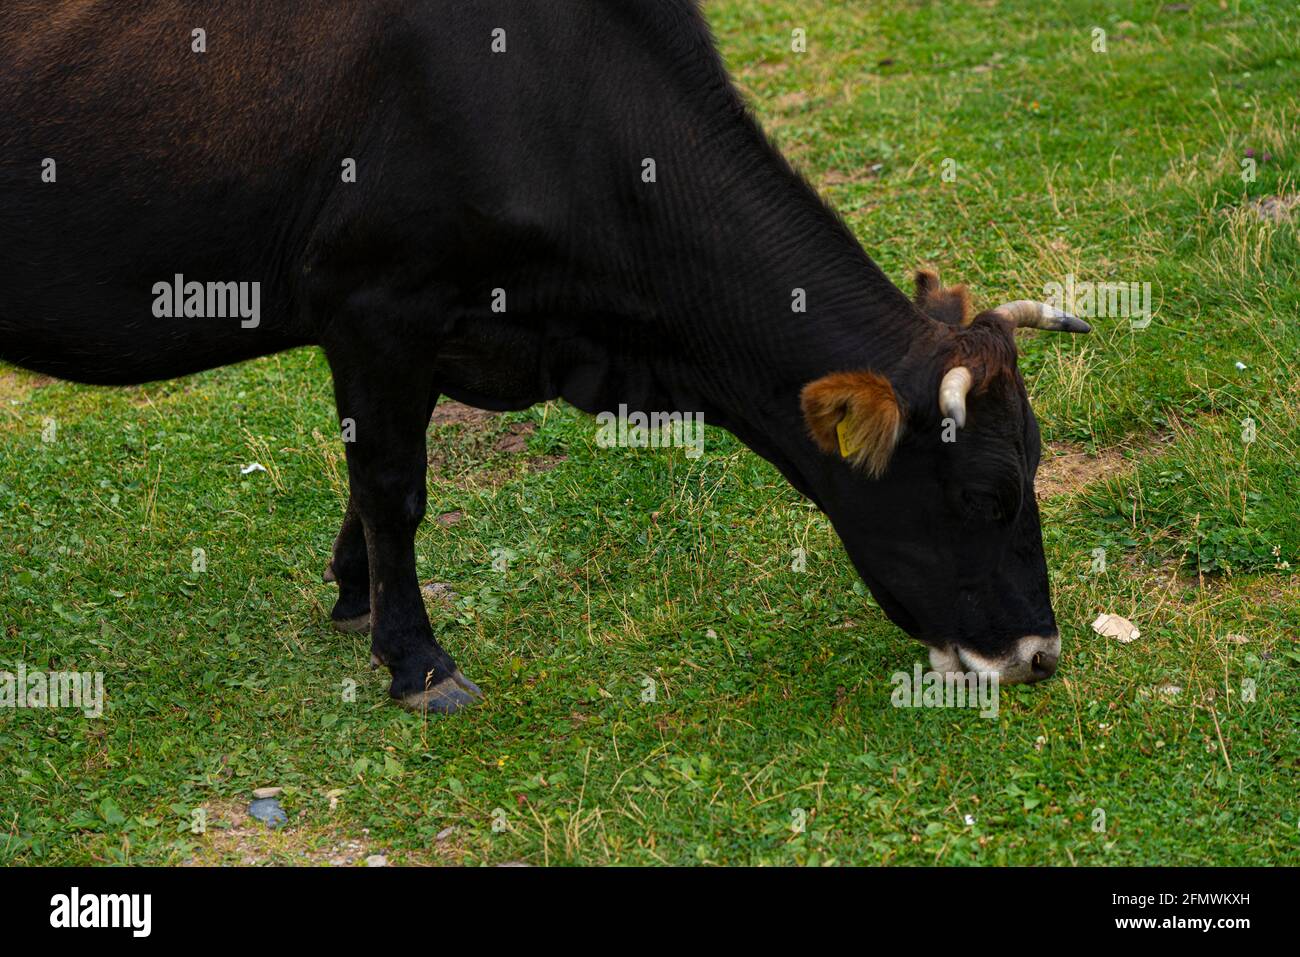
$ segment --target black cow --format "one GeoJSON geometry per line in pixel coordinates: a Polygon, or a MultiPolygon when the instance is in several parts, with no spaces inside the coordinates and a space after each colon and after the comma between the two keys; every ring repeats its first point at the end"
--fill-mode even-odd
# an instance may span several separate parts
{"type": "Polygon", "coordinates": [[[514,410],[559,397],[590,413],[618,408],[694,411],[738,436],[828,514],[864,581],[892,621],[928,645],[937,668],[995,670],[1006,682],[1050,676],[1059,650],[1033,488],[1040,436],[1015,364],[1015,325],[1087,331],[1079,321],[1023,301],[970,318],[962,299],[922,276],[916,303],[893,286],[844,225],[767,141],[727,77],[702,18],[689,0],[592,0],[528,5],[504,0],[313,0],[256,4],[225,0],[141,0],[126,7],[64,0],[6,0],[0,7],[0,359],[81,383],[128,384],[174,377],[299,346],[320,345],[332,369],[339,417],[355,432],[346,449],[352,493],[326,576],[339,584],[334,621],[371,628],[373,656],[392,672],[391,696],[412,707],[452,712],[480,694],[433,638],[417,581],[413,539],[425,510],[426,424],[440,394],[489,410],[514,410]]]}

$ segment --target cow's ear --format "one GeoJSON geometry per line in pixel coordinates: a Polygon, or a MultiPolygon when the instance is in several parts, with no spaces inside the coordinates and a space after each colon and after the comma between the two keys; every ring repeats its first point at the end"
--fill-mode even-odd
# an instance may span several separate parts
{"type": "Polygon", "coordinates": [[[914,300],[918,306],[924,308],[931,296],[939,292],[942,287],[938,274],[932,270],[920,269],[915,273],[915,295],[914,300]]]}
{"type": "Polygon", "coordinates": [[[807,427],[816,444],[825,452],[839,455],[876,478],[885,471],[901,433],[903,415],[890,381],[875,373],[862,371],[833,373],[808,384],[801,392],[801,405],[807,427]]]}
{"type": "Polygon", "coordinates": [[[918,307],[932,319],[954,326],[963,327],[971,323],[973,317],[968,288],[963,285],[952,287],[943,287],[937,274],[929,270],[919,270],[915,277],[915,301],[918,307]]]}

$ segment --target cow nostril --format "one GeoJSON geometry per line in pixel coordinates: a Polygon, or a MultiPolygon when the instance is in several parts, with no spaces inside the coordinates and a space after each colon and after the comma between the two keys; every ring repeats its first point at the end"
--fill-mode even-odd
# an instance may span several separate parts
{"type": "Polygon", "coordinates": [[[1056,655],[1046,651],[1039,651],[1032,656],[1031,663],[1031,669],[1036,681],[1051,677],[1055,672],[1058,659],[1056,655]]]}

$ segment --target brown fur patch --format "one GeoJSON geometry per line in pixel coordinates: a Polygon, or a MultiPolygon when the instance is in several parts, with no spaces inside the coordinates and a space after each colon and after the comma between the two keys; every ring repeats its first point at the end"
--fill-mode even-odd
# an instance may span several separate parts
{"type": "Polygon", "coordinates": [[[872,477],[879,477],[887,466],[899,436],[902,418],[902,411],[890,381],[875,373],[861,371],[833,373],[806,385],[801,394],[801,405],[809,432],[819,448],[830,454],[841,455],[838,427],[844,421],[845,443],[851,454],[847,457],[854,466],[862,468],[872,477]]]}
{"type": "Polygon", "coordinates": [[[930,270],[918,270],[915,277],[915,301],[919,308],[933,319],[954,326],[963,327],[970,324],[973,313],[967,286],[942,287],[938,274],[930,270]]]}
{"type": "Polygon", "coordinates": [[[975,317],[954,339],[956,348],[950,365],[964,365],[972,371],[975,393],[982,392],[1003,380],[1014,380],[1017,375],[1017,354],[1014,328],[995,311],[987,311],[975,317]]]}

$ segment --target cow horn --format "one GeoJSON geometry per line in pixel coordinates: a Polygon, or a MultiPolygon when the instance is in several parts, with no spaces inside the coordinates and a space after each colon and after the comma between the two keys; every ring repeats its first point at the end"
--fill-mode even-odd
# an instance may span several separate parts
{"type": "Polygon", "coordinates": [[[966,398],[974,380],[969,369],[964,366],[956,366],[945,373],[939,388],[939,406],[943,415],[953,420],[959,428],[964,427],[966,419],[966,398]]]}
{"type": "Polygon", "coordinates": [[[1018,328],[1034,328],[1043,330],[1076,333],[1088,333],[1092,328],[1084,321],[1046,304],[1029,300],[1017,300],[1000,305],[995,311],[1004,315],[1018,328]]]}

